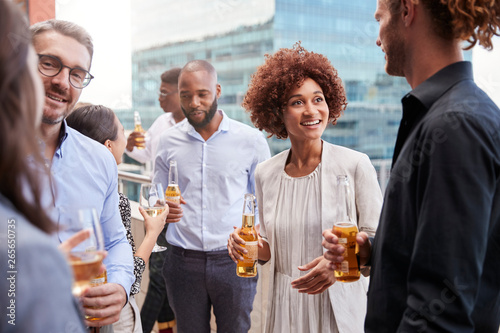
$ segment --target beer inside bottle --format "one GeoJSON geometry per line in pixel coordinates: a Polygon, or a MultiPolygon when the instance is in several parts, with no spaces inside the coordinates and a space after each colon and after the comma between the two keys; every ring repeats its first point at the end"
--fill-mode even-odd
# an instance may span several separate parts
{"type": "Polygon", "coordinates": [[[178,179],[177,162],[174,160],[170,160],[169,165],[169,171],[168,184],[167,188],[165,192],[165,200],[172,202],[174,202],[180,204],[181,191],[180,191],[178,183],[178,179]]]}
{"type": "MultiPolygon", "coordinates": [[[[134,131],[136,132],[145,133],[145,130],[142,128],[141,119],[138,111],[134,111],[134,131]]],[[[144,135],[143,137],[139,137],[135,138],[135,144],[133,145],[139,149],[144,149],[146,145],[144,135]]]]}
{"type": "Polygon", "coordinates": [[[340,269],[335,270],[335,276],[338,282],[351,282],[356,281],[360,278],[359,261],[358,257],[359,247],[356,241],[356,237],[358,232],[358,229],[356,225],[350,222],[334,222],[333,232],[339,239],[339,244],[343,245],[345,249],[343,256],[344,260],[340,265],[340,269]]]}
{"type": "Polygon", "coordinates": [[[236,274],[241,277],[253,277],[257,275],[258,249],[258,235],[255,229],[254,219],[255,217],[255,197],[251,194],[246,194],[245,197],[244,208],[242,218],[242,226],[239,235],[246,243],[243,247],[249,252],[245,254],[242,253],[243,260],[238,261],[236,270],[236,274]]]}
{"type": "MultiPolygon", "coordinates": [[[[107,273],[106,268],[102,273],[92,279],[90,282],[91,287],[99,286],[107,283],[107,273]]],[[[100,320],[105,318],[90,317],[92,316],[90,316],[86,315],[85,318],[86,319],[90,321],[95,321],[100,320]]],[[[93,309],[97,309],[97,307],[87,307],[93,309]]]]}
{"type": "Polygon", "coordinates": [[[176,184],[169,184],[165,192],[165,200],[172,202],[179,203],[180,205],[180,199],[181,193],[178,185],[176,184]]]}
{"type": "Polygon", "coordinates": [[[359,261],[359,247],[356,241],[358,230],[356,222],[352,217],[353,201],[351,195],[349,181],[348,177],[345,175],[337,176],[337,214],[332,231],[339,239],[339,244],[343,245],[345,249],[343,256],[344,260],[335,271],[335,276],[338,282],[353,282],[359,280],[360,276],[359,261]]]}

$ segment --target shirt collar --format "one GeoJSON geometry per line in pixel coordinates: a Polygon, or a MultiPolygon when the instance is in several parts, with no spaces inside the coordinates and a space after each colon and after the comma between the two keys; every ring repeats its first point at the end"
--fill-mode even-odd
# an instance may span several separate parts
{"type": "Polygon", "coordinates": [[[428,109],[448,90],[457,83],[464,80],[473,80],[472,63],[465,61],[454,63],[442,69],[412,90],[409,94],[415,97],[428,109]]]}
{"type": "Polygon", "coordinates": [[[68,131],[68,126],[66,122],[66,120],[63,120],[60,131],[58,141],[58,148],[56,151],[56,153],[60,154],[61,159],[63,156],[63,144],[66,140],[67,139],[69,134],[68,131]]]}
{"type": "Polygon", "coordinates": [[[229,129],[229,119],[225,113],[220,109],[216,112],[219,112],[222,116],[223,117],[218,129],[218,131],[223,131],[227,132],[229,129]]]}
{"type": "MultiPolygon", "coordinates": [[[[217,112],[222,115],[222,119],[217,131],[214,134],[214,135],[219,132],[225,132],[229,131],[229,127],[230,123],[229,124],[229,119],[222,109],[218,109],[217,112]]],[[[199,137],[199,134],[191,124],[185,119],[186,120],[185,127],[188,134],[195,137],[199,137]]]]}

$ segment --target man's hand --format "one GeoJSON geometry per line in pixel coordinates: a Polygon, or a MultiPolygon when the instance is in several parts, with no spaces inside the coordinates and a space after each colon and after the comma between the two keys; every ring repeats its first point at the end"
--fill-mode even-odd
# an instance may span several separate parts
{"type": "Polygon", "coordinates": [[[85,320],[85,325],[89,327],[100,327],[114,323],[119,320],[121,311],[126,302],[127,298],[125,290],[121,285],[114,283],[109,283],[90,288],[86,290],[81,298],[84,308],[85,315],[102,319],[93,321],[85,320]]]}
{"type": "Polygon", "coordinates": [[[178,203],[171,202],[167,200],[166,203],[168,204],[169,208],[169,212],[166,221],[166,223],[175,223],[180,221],[183,215],[183,210],[181,206],[181,204],[186,204],[185,200],[184,200],[181,195],[180,204],[178,203]]]}
{"type": "Polygon", "coordinates": [[[234,227],[234,232],[230,234],[228,239],[227,250],[228,248],[228,253],[231,258],[237,265],[239,261],[240,261],[244,259],[242,254],[247,254],[248,252],[243,245],[245,245],[245,242],[239,235],[240,228],[234,227]]]}
{"type": "MultiPolygon", "coordinates": [[[[339,265],[344,259],[343,254],[345,250],[344,246],[338,244],[338,237],[330,230],[332,229],[328,229],[323,231],[324,240],[322,242],[323,247],[328,251],[324,253],[324,258],[330,261],[329,267],[333,269],[337,269],[339,265]]],[[[371,255],[371,244],[368,238],[368,235],[364,232],[359,232],[357,236],[356,240],[359,246],[359,257],[361,266],[365,266],[367,262],[369,262],[371,255]]]]}
{"type": "Polygon", "coordinates": [[[327,261],[322,255],[307,264],[297,268],[302,271],[306,271],[311,270],[310,272],[303,276],[293,281],[292,282],[292,288],[298,289],[299,293],[305,293],[313,295],[322,293],[336,281],[334,274],[334,270],[329,266],[330,262],[327,261]]]}
{"type": "Polygon", "coordinates": [[[127,140],[127,144],[126,147],[127,151],[131,152],[135,146],[136,138],[142,137],[144,140],[144,133],[133,131],[129,136],[127,140]]]}

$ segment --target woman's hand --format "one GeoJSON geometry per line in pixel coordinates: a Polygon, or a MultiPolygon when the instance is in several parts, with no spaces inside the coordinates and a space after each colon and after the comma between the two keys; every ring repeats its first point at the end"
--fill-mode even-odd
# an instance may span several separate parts
{"type": "Polygon", "coordinates": [[[329,261],[322,256],[320,256],[307,264],[297,268],[302,271],[306,271],[311,270],[310,272],[303,276],[293,281],[292,282],[292,288],[298,289],[299,293],[305,293],[313,295],[322,293],[336,281],[334,274],[334,270],[328,265],[329,261]]]}
{"type": "MultiPolygon", "coordinates": [[[[332,269],[340,269],[340,265],[344,259],[343,254],[345,251],[345,247],[338,243],[338,237],[329,229],[323,231],[323,236],[324,238],[322,242],[323,247],[327,250],[324,254],[324,258],[330,261],[329,266],[332,269]]],[[[368,235],[364,232],[359,232],[356,238],[359,248],[359,261],[361,267],[365,266],[370,260],[371,256],[371,244],[368,235]]]]}
{"type": "Polygon", "coordinates": [[[86,239],[90,237],[90,230],[86,229],[84,229],[74,234],[63,242],[59,244],[58,249],[66,256],[70,253],[72,249],[86,239]]]}
{"type": "MultiPolygon", "coordinates": [[[[86,239],[90,237],[91,231],[88,229],[83,229],[74,234],[63,242],[59,244],[58,248],[63,254],[69,262],[69,255],[72,249],[86,239]]],[[[106,269],[105,265],[102,263],[99,271],[99,275],[103,273],[106,269]]],[[[103,259],[107,257],[107,251],[102,251],[103,259]]],[[[82,292],[83,294],[91,286],[87,286],[82,292]]]]}
{"type": "Polygon", "coordinates": [[[155,217],[149,216],[143,208],[139,206],[139,210],[144,219],[144,222],[146,230],[146,234],[151,234],[156,239],[163,229],[166,223],[166,219],[169,212],[169,207],[166,203],[165,209],[161,214],[155,217]]]}

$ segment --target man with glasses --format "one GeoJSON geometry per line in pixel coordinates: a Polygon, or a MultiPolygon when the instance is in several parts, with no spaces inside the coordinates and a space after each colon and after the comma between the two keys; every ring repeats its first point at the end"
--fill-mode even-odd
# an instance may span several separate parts
{"type": "Polygon", "coordinates": [[[129,135],[125,153],[129,156],[141,163],[154,162],[160,136],[162,132],[171,127],[184,120],[185,118],[180,106],[178,90],[177,86],[179,74],[181,70],[180,68],[173,68],[164,72],[161,76],[161,85],[158,93],[160,106],[165,113],[157,118],[148,130],[146,134],[134,131],[129,135]],[[134,146],[135,140],[141,137],[146,138],[146,145],[145,149],[139,149],[134,146]]]}
{"type": "Polygon", "coordinates": [[[80,96],[82,89],[88,85],[93,78],[89,71],[93,53],[93,46],[91,38],[85,30],[73,23],[57,20],[52,20],[34,24],[31,29],[33,43],[39,58],[38,68],[45,90],[45,103],[43,110],[41,130],[42,150],[46,166],[52,172],[44,197],[52,218],[58,225],[57,236],[59,241],[64,241],[69,235],[64,231],[65,225],[71,221],[78,208],[95,208],[101,221],[105,242],[105,248],[108,254],[104,261],[107,269],[107,284],[91,288],[83,293],[82,300],[86,315],[100,319],[93,321],[85,320],[88,326],[99,327],[118,321],[121,310],[127,301],[131,286],[134,281],[132,250],[127,240],[119,211],[119,199],[117,189],[117,168],[114,158],[104,146],[68,127],[64,119],[73,109],[80,96]]]}

